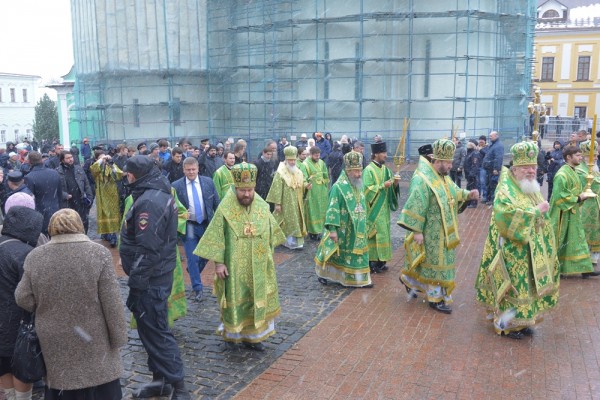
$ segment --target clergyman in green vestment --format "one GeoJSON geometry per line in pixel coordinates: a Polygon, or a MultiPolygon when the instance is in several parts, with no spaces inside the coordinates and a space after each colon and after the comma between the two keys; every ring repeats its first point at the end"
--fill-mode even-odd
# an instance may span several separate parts
{"type": "Polygon", "coordinates": [[[324,227],[327,199],[328,201],[329,183],[328,170],[323,160],[320,159],[320,151],[319,147],[315,146],[309,150],[310,156],[301,164],[305,182],[311,184],[310,189],[306,191],[305,198],[305,206],[307,230],[310,238],[314,240],[319,240],[324,227]]]}
{"type": "Polygon", "coordinates": [[[259,196],[254,195],[257,171],[254,165],[243,162],[234,166],[231,170],[234,181],[235,189],[227,192],[216,211],[212,220],[195,250],[195,254],[215,262],[214,290],[221,313],[221,324],[218,330],[226,342],[241,343],[256,350],[264,350],[263,341],[275,333],[274,318],[280,314],[280,307],[275,267],[273,256],[275,247],[285,241],[285,236],[270,212],[269,205],[259,196]]]}
{"type": "Polygon", "coordinates": [[[559,294],[559,267],[553,228],[548,213],[549,205],[542,196],[539,184],[536,179],[538,148],[536,142],[523,142],[512,145],[513,165],[511,169],[503,168],[497,186],[490,225],[475,286],[477,299],[492,315],[495,332],[513,339],[521,339],[534,333],[532,327],[542,321],[542,313],[556,306],[559,294]]]}
{"type": "Polygon", "coordinates": [[[366,205],[362,185],[362,154],[352,151],[344,155],[344,169],[335,184],[331,188],[325,222],[325,232],[318,246],[315,258],[316,265],[315,269],[319,282],[326,285],[331,280],[344,286],[369,288],[373,287],[370,275],[368,260],[368,244],[367,239],[368,227],[366,215],[366,205]]]}
{"type": "Polygon", "coordinates": [[[581,274],[583,279],[595,275],[581,218],[580,208],[583,201],[593,201],[593,199],[587,200],[589,196],[583,191],[584,187],[575,169],[582,161],[582,154],[580,149],[572,144],[563,149],[565,164],[557,172],[554,177],[552,194],[550,202],[550,216],[554,229],[560,267],[560,274],[566,275],[581,274]]]}
{"type": "Polygon", "coordinates": [[[266,199],[265,200],[274,205],[274,210],[273,215],[283,231],[287,239],[284,246],[290,249],[298,249],[303,248],[304,242],[304,237],[307,235],[303,195],[305,189],[310,189],[311,185],[304,181],[304,176],[300,170],[296,165],[297,147],[289,146],[284,149],[285,160],[281,162],[274,176],[272,184],[266,199]]]}
{"type": "Polygon", "coordinates": [[[369,222],[370,229],[368,233],[369,255],[369,263],[371,271],[377,273],[387,270],[386,262],[391,260],[392,256],[390,217],[390,212],[398,209],[399,180],[394,178],[392,171],[385,164],[387,157],[387,147],[385,142],[371,143],[372,160],[363,171],[363,187],[367,208],[367,218],[369,222]]]}
{"type": "Polygon", "coordinates": [[[97,153],[97,160],[89,167],[95,182],[96,198],[97,220],[97,233],[102,235],[109,234],[115,234],[108,238],[113,248],[116,244],[116,234],[120,229],[121,220],[117,182],[122,179],[123,173],[113,161],[111,157],[102,153],[97,153]]]}
{"type": "MultiPolygon", "coordinates": [[[[584,201],[580,208],[581,219],[585,233],[593,265],[596,264],[595,269],[598,272],[598,261],[600,257],[600,174],[597,163],[597,154],[598,145],[596,142],[592,168],[592,177],[591,190],[598,196],[584,201]]],[[[576,167],[576,171],[581,179],[584,189],[587,184],[587,178],[590,168],[588,162],[591,149],[591,141],[581,142],[580,147],[582,153],[583,160],[580,165],[576,167]]]]}
{"type": "Polygon", "coordinates": [[[466,201],[477,199],[479,194],[477,190],[468,191],[460,188],[448,177],[452,164],[455,146],[451,140],[439,139],[433,143],[433,153],[431,163],[425,157],[421,157],[417,168],[411,180],[408,197],[397,223],[409,231],[405,240],[412,238],[415,244],[423,248],[423,262],[411,264],[405,256],[405,265],[399,278],[414,298],[418,292],[425,293],[429,306],[437,311],[448,314],[452,312],[450,305],[452,301],[451,294],[455,286],[455,249],[460,242],[457,219],[458,208],[466,201]]]}
{"type": "Polygon", "coordinates": [[[213,180],[215,187],[220,199],[224,198],[226,193],[233,187],[233,178],[231,174],[230,170],[235,164],[235,155],[231,152],[228,151],[224,153],[224,158],[225,164],[218,168],[215,172],[213,176],[213,180]]]}

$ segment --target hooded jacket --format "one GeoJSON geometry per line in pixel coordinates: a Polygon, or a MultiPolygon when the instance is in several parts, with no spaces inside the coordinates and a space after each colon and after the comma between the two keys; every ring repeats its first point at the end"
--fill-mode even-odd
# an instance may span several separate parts
{"type": "Polygon", "coordinates": [[[15,290],[23,274],[23,266],[26,257],[37,243],[42,228],[43,216],[37,211],[21,206],[13,206],[5,217],[0,238],[0,304],[3,304],[0,308],[0,357],[12,357],[19,325],[22,318],[27,315],[26,311],[17,306],[15,299],[15,290]]]}
{"type": "MultiPolygon", "coordinates": [[[[171,191],[171,186],[168,181],[156,167],[152,166],[149,172],[135,181],[130,186],[134,202],[127,214],[121,229],[121,236],[120,253],[123,269],[129,277],[128,285],[131,289],[146,290],[153,286],[171,285],[172,279],[172,273],[176,264],[177,218],[177,210],[171,191]]],[[[131,167],[130,163],[135,163],[139,161],[130,159],[127,164],[127,170],[131,167]]]]}

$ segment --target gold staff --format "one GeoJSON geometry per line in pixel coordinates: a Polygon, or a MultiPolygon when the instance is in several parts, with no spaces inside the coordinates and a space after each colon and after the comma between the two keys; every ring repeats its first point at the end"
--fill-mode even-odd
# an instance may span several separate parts
{"type": "Polygon", "coordinates": [[[401,138],[393,158],[393,163],[397,166],[397,171],[395,175],[393,179],[400,180],[400,172],[401,166],[405,164],[406,159],[405,155],[406,147],[406,137],[410,121],[406,118],[404,118],[403,125],[403,130],[401,138]]]}

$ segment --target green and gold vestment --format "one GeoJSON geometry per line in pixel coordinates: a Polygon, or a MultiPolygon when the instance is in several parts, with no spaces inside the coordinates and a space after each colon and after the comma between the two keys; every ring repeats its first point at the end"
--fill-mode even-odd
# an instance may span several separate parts
{"type": "Polygon", "coordinates": [[[272,185],[267,196],[266,201],[281,206],[281,212],[273,212],[275,219],[283,231],[286,237],[304,238],[307,234],[305,221],[303,195],[306,184],[304,181],[304,177],[300,169],[296,169],[296,173],[291,173],[287,167],[286,162],[281,162],[273,179],[272,185]]]}
{"type": "Polygon", "coordinates": [[[548,214],[542,214],[537,206],[544,201],[541,193],[524,195],[510,170],[503,168],[496,191],[490,226],[483,253],[479,272],[475,284],[477,300],[493,312],[495,329],[498,333],[519,330],[540,322],[542,313],[556,306],[559,295],[559,267],[553,228],[548,214]],[[509,317],[502,317],[514,313],[509,317]]]}
{"type": "MultiPolygon", "coordinates": [[[[592,171],[593,180],[592,181],[591,190],[598,195],[597,197],[586,199],[580,207],[580,218],[582,222],[588,245],[590,247],[590,251],[594,253],[600,252],[600,173],[598,172],[592,171]]],[[[578,166],[576,167],[576,171],[580,178],[582,183],[584,189],[587,183],[587,178],[589,167],[584,161],[578,166]]]]}
{"type": "Polygon", "coordinates": [[[234,184],[232,175],[229,168],[225,164],[215,171],[213,177],[213,181],[218,194],[220,199],[224,198],[227,191],[232,188],[234,184]]]}
{"type": "Polygon", "coordinates": [[[218,207],[213,218],[194,252],[198,256],[226,265],[229,275],[225,280],[215,276],[214,290],[221,312],[222,329],[221,333],[226,341],[237,342],[260,342],[275,333],[273,319],[280,314],[280,307],[273,254],[276,246],[285,242],[285,237],[271,213],[268,204],[259,196],[255,196],[251,205],[247,208],[240,205],[235,192],[232,190],[227,192],[218,207]]]}
{"type": "Polygon", "coordinates": [[[98,160],[89,167],[95,182],[96,198],[97,220],[97,234],[104,234],[119,232],[121,221],[118,189],[116,182],[122,179],[123,173],[116,164],[108,164],[103,160],[98,160]]]}
{"type": "MultiPolygon", "coordinates": [[[[450,295],[455,286],[455,249],[460,242],[458,230],[457,214],[460,203],[468,200],[469,191],[460,188],[447,176],[441,176],[424,157],[420,157],[418,166],[411,180],[408,198],[398,220],[398,224],[413,232],[422,233],[424,237],[425,260],[412,270],[406,261],[402,274],[417,281],[423,285],[432,285],[445,289],[446,295],[450,295]]],[[[442,300],[436,297],[428,300],[436,303],[442,300]]],[[[449,302],[450,298],[443,301],[449,302]]]]}
{"type": "Polygon", "coordinates": [[[553,189],[550,204],[550,216],[554,229],[560,265],[560,273],[566,275],[593,272],[593,268],[580,213],[581,203],[578,203],[578,197],[583,190],[581,180],[571,165],[565,164],[556,172],[553,182],[553,189]]]}
{"type": "Polygon", "coordinates": [[[371,284],[368,254],[366,207],[363,191],[359,188],[354,188],[344,170],[331,189],[329,197],[329,205],[326,212],[325,225],[326,231],[319,245],[315,256],[316,272],[319,277],[334,281],[346,286],[362,287],[371,284]],[[330,236],[330,231],[336,231],[339,242],[334,243],[330,236]]]}
{"type": "Polygon", "coordinates": [[[306,199],[305,204],[307,232],[313,234],[320,234],[322,233],[325,220],[326,206],[328,198],[329,184],[329,180],[327,167],[321,159],[315,162],[310,158],[308,158],[301,164],[305,182],[312,185],[305,195],[306,199]]]}
{"type": "Polygon", "coordinates": [[[364,192],[367,208],[367,217],[369,221],[370,231],[368,234],[369,252],[369,261],[389,261],[392,257],[390,217],[390,211],[395,211],[398,207],[398,199],[399,187],[393,184],[387,188],[384,185],[386,181],[393,181],[394,177],[392,171],[386,166],[371,162],[364,170],[362,175],[364,192]]]}

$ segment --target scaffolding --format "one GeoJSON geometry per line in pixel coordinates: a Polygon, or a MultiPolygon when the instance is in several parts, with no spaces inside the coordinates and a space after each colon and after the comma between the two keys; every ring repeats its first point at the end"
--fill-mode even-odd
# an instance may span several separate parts
{"type": "MultiPolygon", "coordinates": [[[[393,146],[400,136],[404,118],[411,119],[408,154],[414,154],[422,143],[463,131],[465,137],[476,137],[496,129],[509,141],[519,140],[525,132],[531,80],[532,53],[536,6],[534,0],[459,0],[430,2],[405,0],[206,0],[204,16],[196,18],[196,22],[204,21],[206,50],[201,68],[178,70],[173,66],[146,73],[161,77],[145,81],[160,93],[159,100],[136,105],[131,94],[144,79],[132,80],[131,73],[83,74],[78,88],[82,98],[77,107],[104,127],[96,131],[108,140],[151,136],[160,131],[151,127],[162,124],[164,134],[155,137],[177,137],[244,138],[257,144],[250,149],[255,156],[265,140],[285,135],[289,138],[304,133],[329,132],[337,139],[343,134],[369,142],[379,133],[393,146]],[[132,133],[130,125],[136,121],[136,106],[140,123],[149,127],[146,136],[132,133]],[[149,111],[140,115],[140,107],[149,111]]],[[[170,56],[174,50],[166,39],[162,44],[170,56]]],[[[182,4],[198,1],[180,0],[182,4]]]]}

